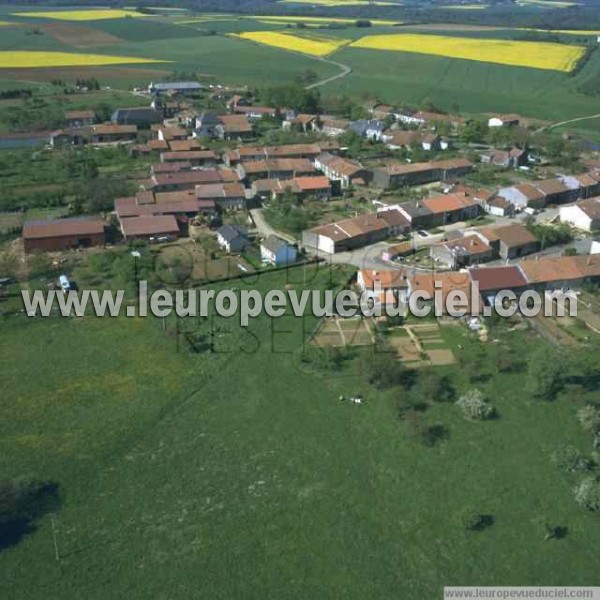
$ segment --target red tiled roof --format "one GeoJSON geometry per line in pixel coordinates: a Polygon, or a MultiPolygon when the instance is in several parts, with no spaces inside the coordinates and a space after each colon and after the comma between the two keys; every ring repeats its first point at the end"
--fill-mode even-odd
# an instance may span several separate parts
{"type": "Polygon", "coordinates": [[[122,230],[125,237],[136,236],[148,236],[164,234],[179,234],[179,229],[176,218],[172,215],[153,216],[144,216],[125,218],[120,221],[122,230]]]}
{"type": "Polygon", "coordinates": [[[37,220],[25,221],[22,234],[24,239],[39,239],[66,236],[80,236],[100,234],[104,233],[104,222],[101,217],[84,217],[77,218],[46,220],[37,220]]]}
{"type": "Polygon", "coordinates": [[[497,290],[521,288],[527,285],[527,281],[521,270],[518,266],[502,266],[499,267],[475,268],[470,270],[471,278],[478,283],[479,289],[482,292],[497,290]]]}

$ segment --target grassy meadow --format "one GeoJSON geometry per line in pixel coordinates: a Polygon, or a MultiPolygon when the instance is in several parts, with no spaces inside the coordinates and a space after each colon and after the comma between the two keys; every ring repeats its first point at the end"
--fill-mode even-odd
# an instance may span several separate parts
{"type": "MultiPolygon", "coordinates": [[[[446,438],[430,449],[413,440],[396,410],[400,390],[376,391],[360,375],[356,358],[335,375],[306,372],[299,361],[299,350],[316,320],[258,318],[244,331],[232,320],[217,319],[211,324],[181,322],[181,330],[215,331],[213,353],[190,354],[182,343],[178,354],[174,322],[151,319],[39,319],[8,317],[2,320],[0,384],[6,391],[0,404],[0,468],[4,477],[40,477],[58,483],[62,502],[53,519],[46,515],[19,544],[0,551],[0,595],[9,598],[161,598],[262,599],[439,597],[442,585],[595,585],[599,521],[575,506],[570,490],[574,482],[552,465],[548,457],[558,444],[571,443],[586,451],[587,445],[573,414],[585,396],[565,397],[551,403],[533,401],[523,391],[523,373],[495,374],[478,385],[498,407],[499,419],[481,423],[467,422],[452,404],[433,402],[425,417],[447,429],[446,438]],[[485,531],[466,535],[459,518],[466,505],[494,516],[494,524],[485,531]],[[564,540],[544,541],[537,524],[541,516],[569,529],[564,540]],[[366,401],[361,407],[338,401],[338,396],[361,393],[366,401]]],[[[522,355],[543,342],[526,332],[498,330],[499,344],[480,347],[461,327],[442,328],[445,343],[455,351],[492,360],[499,348],[513,348],[522,355]]],[[[265,275],[255,282],[235,284],[260,289],[302,287],[302,269],[265,275]]],[[[337,287],[347,274],[308,269],[307,288],[337,287]]],[[[459,391],[470,386],[461,370],[443,367],[459,391]]]]}
{"type": "MultiPolygon", "coordinates": [[[[350,75],[320,89],[323,94],[342,92],[357,97],[376,95],[386,102],[419,105],[427,100],[447,110],[459,109],[467,113],[496,112],[517,112],[525,116],[554,121],[597,114],[597,98],[581,93],[581,86],[600,77],[600,55],[597,50],[577,73],[571,74],[542,69],[479,62],[410,52],[374,50],[360,47],[362,37],[377,42],[404,31],[419,35],[426,42],[436,34],[451,42],[454,37],[468,38],[470,44],[491,44],[493,40],[524,44],[523,35],[539,36],[544,43],[545,32],[439,24],[405,27],[388,20],[374,20],[371,28],[356,28],[352,19],[312,17],[248,16],[178,13],[81,21],[62,21],[52,18],[13,16],[26,12],[24,7],[0,7],[0,20],[5,21],[0,39],[0,52],[55,52],[81,55],[80,63],[89,62],[84,55],[101,55],[153,61],[140,66],[129,64],[106,67],[83,65],[73,67],[49,66],[26,73],[26,69],[0,67],[0,81],[41,82],[60,77],[96,76],[103,84],[121,88],[144,84],[164,76],[165,71],[197,72],[213,81],[261,86],[293,81],[310,69],[323,79],[337,73],[339,68],[322,60],[325,55],[352,68],[350,75]],[[274,45],[251,43],[232,34],[264,41],[269,38],[274,45]],[[305,29],[297,29],[296,22],[304,22],[305,29]],[[352,46],[344,45],[347,40],[353,40],[352,46]],[[322,28],[331,22],[335,27],[322,28]]],[[[557,45],[566,55],[579,52],[576,47],[593,40],[591,31],[577,34],[567,30],[553,33],[564,43],[557,45]]],[[[583,130],[599,129],[600,125],[590,120],[577,125],[583,130]]],[[[538,57],[542,62],[550,60],[545,52],[538,57]]],[[[526,61],[535,59],[533,55],[523,52],[526,61]]]]}

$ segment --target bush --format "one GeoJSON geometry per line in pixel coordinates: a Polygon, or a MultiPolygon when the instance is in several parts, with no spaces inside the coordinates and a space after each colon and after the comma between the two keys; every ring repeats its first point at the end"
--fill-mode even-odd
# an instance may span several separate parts
{"type": "Polygon", "coordinates": [[[559,446],[553,453],[551,457],[552,462],[562,470],[569,473],[589,471],[592,468],[593,464],[591,460],[585,457],[573,446],[559,446]]]}
{"type": "Polygon", "coordinates": [[[405,380],[405,371],[400,362],[396,360],[393,354],[389,353],[377,352],[379,353],[369,353],[363,356],[361,367],[362,371],[368,382],[378,389],[383,389],[402,384],[405,380]]]}
{"type": "Polygon", "coordinates": [[[440,375],[432,369],[424,369],[419,371],[415,385],[411,390],[411,395],[415,401],[423,403],[428,401],[441,402],[450,402],[454,397],[455,391],[448,377],[440,375]]]}
{"type": "Polygon", "coordinates": [[[460,397],[456,404],[462,411],[465,417],[472,420],[485,420],[491,418],[495,413],[495,408],[486,401],[482,393],[478,390],[474,389],[460,397]]]}
{"type": "Polygon", "coordinates": [[[587,510],[594,511],[600,510],[600,482],[595,478],[591,477],[586,479],[585,479],[575,487],[573,491],[576,502],[581,506],[587,510]]]}
{"type": "Polygon", "coordinates": [[[584,429],[593,433],[596,433],[600,431],[600,410],[592,405],[587,405],[578,410],[577,414],[577,418],[584,429]]]}
{"type": "Polygon", "coordinates": [[[411,409],[405,412],[404,416],[404,420],[406,424],[408,437],[421,444],[428,447],[433,447],[437,442],[442,441],[448,437],[448,430],[442,424],[436,424],[430,425],[423,414],[419,410],[411,409]]]}
{"type": "Polygon", "coordinates": [[[482,514],[476,510],[468,508],[463,511],[460,515],[459,520],[460,525],[467,531],[480,531],[491,525],[493,523],[493,519],[491,516],[482,514]]]}

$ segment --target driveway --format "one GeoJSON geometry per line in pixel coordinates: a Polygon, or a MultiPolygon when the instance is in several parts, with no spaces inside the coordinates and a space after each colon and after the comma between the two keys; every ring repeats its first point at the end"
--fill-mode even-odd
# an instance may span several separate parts
{"type": "Polygon", "coordinates": [[[290,235],[277,230],[270,226],[265,219],[263,213],[263,209],[256,208],[249,211],[254,222],[257,231],[262,238],[266,238],[272,235],[279,237],[293,244],[297,241],[290,235]]]}

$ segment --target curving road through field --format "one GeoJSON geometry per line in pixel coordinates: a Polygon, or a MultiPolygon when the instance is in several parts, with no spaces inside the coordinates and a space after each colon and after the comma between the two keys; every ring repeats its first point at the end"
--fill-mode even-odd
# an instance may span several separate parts
{"type": "Polygon", "coordinates": [[[340,73],[337,74],[324,79],[306,86],[305,89],[308,90],[320,87],[331,82],[345,77],[352,72],[351,67],[342,63],[330,59],[322,58],[314,58],[317,60],[331,64],[341,69],[340,73]]]}
{"type": "Polygon", "coordinates": [[[575,118],[568,120],[552,124],[542,129],[550,130],[554,128],[566,125],[573,123],[587,120],[596,119],[600,118],[600,114],[596,114],[588,116],[575,118]]]}

